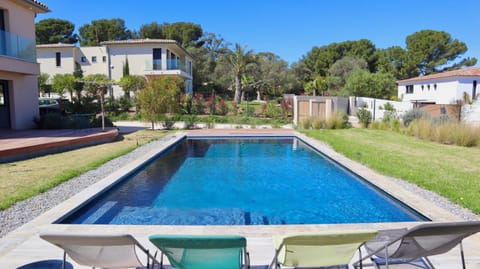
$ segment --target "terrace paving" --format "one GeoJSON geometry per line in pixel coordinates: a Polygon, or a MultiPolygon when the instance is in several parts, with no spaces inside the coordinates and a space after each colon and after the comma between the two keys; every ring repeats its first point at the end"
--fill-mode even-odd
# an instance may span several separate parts
{"type": "MultiPolygon", "coordinates": [[[[152,148],[150,152],[133,162],[127,164],[93,185],[0,239],[0,268],[16,268],[33,262],[52,259],[62,259],[63,252],[58,248],[39,238],[38,233],[45,231],[60,231],[94,233],[130,233],[151,250],[155,250],[154,246],[148,241],[148,236],[157,233],[188,234],[237,234],[246,236],[252,265],[267,265],[271,260],[274,253],[272,236],[300,232],[311,232],[324,230],[369,228],[378,229],[405,227],[410,227],[419,223],[380,223],[320,225],[280,225],[258,226],[165,226],[155,225],[149,226],[127,225],[81,225],[51,224],[57,219],[86,201],[100,190],[114,183],[134,167],[141,164],[158,152],[187,135],[195,136],[200,135],[247,135],[251,134],[278,135],[296,135],[328,156],[336,160],[349,169],[370,181],[436,222],[451,221],[458,221],[462,219],[433,201],[420,196],[406,188],[396,179],[381,175],[362,165],[346,158],[323,143],[300,134],[292,130],[278,129],[255,129],[251,130],[237,129],[212,130],[208,129],[183,132],[178,132],[169,136],[165,143],[157,148],[152,148]]],[[[480,235],[475,235],[463,241],[467,264],[467,268],[480,268],[480,235]]],[[[449,253],[432,257],[432,262],[439,268],[461,268],[459,249],[456,248],[449,253]]],[[[76,264],[72,262],[75,268],[88,268],[76,264]]]]}

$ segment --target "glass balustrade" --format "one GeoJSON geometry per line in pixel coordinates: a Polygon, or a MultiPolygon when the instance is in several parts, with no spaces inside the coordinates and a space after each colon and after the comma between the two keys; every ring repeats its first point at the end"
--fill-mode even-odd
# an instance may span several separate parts
{"type": "Polygon", "coordinates": [[[36,53],[35,40],[28,38],[12,33],[5,31],[0,31],[0,55],[11,57],[31,62],[36,62],[36,53]]]}

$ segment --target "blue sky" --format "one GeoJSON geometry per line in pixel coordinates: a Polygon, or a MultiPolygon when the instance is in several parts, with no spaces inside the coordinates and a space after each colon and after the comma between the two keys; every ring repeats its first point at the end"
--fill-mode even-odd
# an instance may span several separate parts
{"type": "Polygon", "coordinates": [[[128,29],[138,30],[142,24],[185,21],[199,24],[205,32],[211,32],[221,36],[230,43],[245,45],[257,52],[271,51],[290,63],[296,62],[315,46],[323,46],[335,42],[350,40],[369,39],[379,48],[385,48],[396,45],[405,47],[405,38],[416,31],[427,29],[446,31],[454,38],[466,43],[469,49],[464,56],[480,58],[480,20],[478,16],[480,1],[476,0],[440,1],[425,0],[421,1],[415,0],[390,1],[386,0],[329,1],[319,0],[240,0],[234,1],[194,0],[170,1],[150,0],[40,0],[48,5],[52,12],[38,15],[36,21],[51,18],[65,19],[74,23],[77,31],[83,24],[99,19],[123,18],[128,29]]]}

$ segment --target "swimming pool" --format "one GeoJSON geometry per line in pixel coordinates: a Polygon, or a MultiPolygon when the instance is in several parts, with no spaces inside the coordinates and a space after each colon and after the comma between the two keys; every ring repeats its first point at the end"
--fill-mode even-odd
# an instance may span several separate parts
{"type": "Polygon", "coordinates": [[[170,148],[131,176],[123,180],[117,185],[61,219],[56,223],[81,224],[128,224],[151,225],[252,225],[361,223],[384,222],[420,221],[427,220],[423,216],[316,151],[296,137],[217,138],[187,138],[170,148]]]}

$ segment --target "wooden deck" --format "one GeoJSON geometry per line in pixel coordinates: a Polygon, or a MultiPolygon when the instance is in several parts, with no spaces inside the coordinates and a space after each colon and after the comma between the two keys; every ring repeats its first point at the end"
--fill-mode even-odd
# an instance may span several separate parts
{"type": "Polygon", "coordinates": [[[0,130],[0,163],[13,161],[30,158],[47,154],[65,151],[84,146],[102,143],[115,140],[119,134],[117,128],[107,128],[103,130],[100,128],[90,128],[88,129],[45,130],[26,130],[22,131],[0,130]]]}

